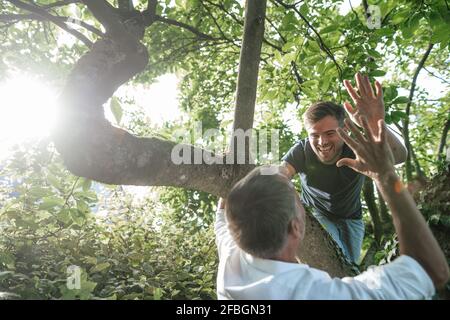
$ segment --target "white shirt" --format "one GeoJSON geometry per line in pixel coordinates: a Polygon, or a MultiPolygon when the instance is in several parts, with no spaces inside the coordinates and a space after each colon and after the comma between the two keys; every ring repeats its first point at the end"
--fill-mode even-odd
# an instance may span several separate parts
{"type": "Polygon", "coordinates": [[[217,291],[218,299],[316,299],[429,299],[434,294],[435,289],[431,279],[418,262],[406,255],[401,256],[391,263],[382,266],[372,267],[356,277],[333,278],[326,272],[310,267],[305,264],[300,264],[257,258],[245,252],[238,247],[229,233],[223,209],[219,209],[216,214],[215,231],[219,257],[219,266],[217,280],[217,291]]]}

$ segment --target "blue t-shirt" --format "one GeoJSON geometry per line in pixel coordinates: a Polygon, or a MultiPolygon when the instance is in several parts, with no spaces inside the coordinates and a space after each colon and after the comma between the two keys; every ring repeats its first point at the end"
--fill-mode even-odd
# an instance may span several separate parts
{"type": "MultiPolygon", "coordinates": [[[[364,181],[365,176],[346,166],[338,167],[334,164],[327,165],[323,163],[318,159],[311,146],[307,137],[294,145],[282,159],[292,165],[300,175],[302,190],[301,196],[303,203],[312,207],[320,213],[330,217],[357,219],[362,215],[360,194],[364,181]]],[[[353,151],[345,144],[343,144],[342,158],[349,158],[356,159],[353,151]]]]}

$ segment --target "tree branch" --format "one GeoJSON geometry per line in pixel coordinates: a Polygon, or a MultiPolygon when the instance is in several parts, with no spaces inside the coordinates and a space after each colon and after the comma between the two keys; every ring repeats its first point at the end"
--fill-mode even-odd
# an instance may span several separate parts
{"type": "Polygon", "coordinates": [[[215,41],[215,40],[219,40],[221,38],[216,38],[201,32],[193,27],[181,22],[171,19],[160,16],[156,15],[158,16],[155,16],[155,21],[158,21],[167,24],[180,27],[189,31],[194,34],[199,38],[201,39],[215,41]]]}
{"type": "Polygon", "coordinates": [[[50,14],[45,10],[40,7],[35,5],[22,2],[18,0],[6,0],[8,1],[16,6],[21,9],[23,9],[36,14],[45,18],[52,22],[58,26],[62,29],[71,34],[84,43],[87,47],[91,48],[93,44],[88,38],[81,33],[73,29],[66,25],[66,23],[57,18],[50,14]]]}
{"type": "MultiPolygon", "coordinates": [[[[4,15],[0,14],[0,21],[4,22],[5,21],[10,21],[17,22],[23,20],[27,20],[48,21],[52,21],[46,17],[33,13],[31,14],[18,14],[4,15]]],[[[80,26],[84,27],[87,30],[101,37],[103,37],[105,34],[93,26],[88,24],[81,20],[69,17],[61,16],[52,16],[56,19],[59,20],[63,23],[68,23],[73,22],[80,26]]]]}
{"type": "Polygon", "coordinates": [[[125,11],[130,11],[134,10],[134,8],[132,0],[118,0],[118,6],[120,10],[125,11]]]}
{"type": "Polygon", "coordinates": [[[418,76],[426,61],[434,45],[434,44],[430,43],[427,49],[419,63],[414,73],[409,94],[409,100],[406,106],[405,112],[406,116],[403,122],[403,134],[408,152],[406,163],[406,168],[405,166],[407,179],[409,182],[412,178],[411,154],[411,147],[409,139],[409,117],[415,90],[416,88],[416,83],[418,76]]]}
{"type": "MultiPolygon", "coordinates": [[[[260,1],[246,0],[244,31],[242,43],[239,66],[237,85],[235,109],[233,125],[233,133],[236,133],[238,129],[245,131],[253,127],[255,104],[256,100],[257,84],[262,43],[264,35],[264,27],[266,7],[266,0],[260,1]]],[[[230,151],[236,159],[237,155],[235,139],[233,134],[230,151]]],[[[250,141],[245,143],[245,164],[249,159],[250,141]]]]}
{"type": "Polygon", "coordinates": [[[447,80],[439,76],[438,76],[429,70],[425,67],[422,68],[427,71],[427,73],[436,78],[447,84],[450,84],[450,82],[447,80]]]}
{"type": "Polygon", "coordinates": [[[296,7],[295,5],[289,5],[280,0],[272,0],[287,9],[292,9],[296,12],[309,28],[313,31],[317,38],[315,39],[321,49],[326,53],[328,57],[332,60],[336,67],[339,75],[339,79],[342,81],[343,80],[342,75],[342,69],[338,63],[337,62],[334,56],[328,47],[327,47],[322,38],[315,28],[312,25],[303,15],[296,7]]]}
{"type": "Polygon", "coordinates": [[[441,136],[440,143],[438,149],[438,159],[443,159],[444,157],[444,149],[446,144],[447,138],[448,133],[450,129],[450,113],[449,111],[448,117],[443,129],[441,136]]]}
{"type": "Polygon", "coordinates": [[[228,11],[220,1],[217,5],[217,3],[213,3],[212,1],[208,0],[203,0],[209,4],[214,6],[220,9],[233,19],[236,22],[240,25],[242,26],[244,24],[243,21],[238,18],[233,14],[228,11]]]}
{"type": "MultiPolygon", "coordinates": [[[[199,1],[208,13],[216,27],[219,31],[222,36],[223,39],[225,39],[232,44],[237,46],[233,40],[228,38],[225,34],[214,16],[209,8],[205,4],[202,0],[199,1]]],[[[267,0],[263,0],[261,1],[265,1],[267,0]]]]}
{"type": "Polygon", "coordinates": [[[56,2],[45,5],[42,5],[41,8],[46,9],[46,10],[52,8],[65,6],[74,3],[79,3],[82,1],[80,0],[67,0],[63,1],[56,1],[56,2]]]}
{"type": "Polygon", "coordinates": [[[96,18],[106,29],[106,35],[110,37],[113,41],[121,44],[125,48],[131,51],[138,47],[138,43],[144,33],[144,26],[138,27],[138,29],[129,31],[123,22],[118,10],[112,6],[105,0],[81,0],[89,9],[96,18]]]}

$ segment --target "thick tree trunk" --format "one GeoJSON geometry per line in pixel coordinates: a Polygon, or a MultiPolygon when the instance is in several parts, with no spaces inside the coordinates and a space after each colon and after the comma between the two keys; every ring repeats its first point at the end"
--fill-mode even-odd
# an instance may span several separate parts
{"type": "Polygon", "coordinates": [[[384,200],[378,188],[377,189],[377,193],[379,204],[380,213],[380,217],[383,223],[386,223],[391,222],[391,217],[389,214],[388,209],[384,200]]]}
{"type": "MultiPolygon", "coordinates": [[[[61,154],[66,165],[74,174],[110,184],[122,184],[160,186],[173,186],[196,189],[224,197],[234,183],[252,169],[254,165],[212,164],[175,164],[171,156],[176,143],[155,138],[141,138],[134,136],[122,129],[114,127],[105,119],[102,105],[112,96],[116,89],[145,68],[148,62],[147,48],[140,43],[144,29],[133,24],[133,29],[129,29],[108,15],[108,6],[92,0],[83,0],[104,25],[110,38],[98,41],[88,53],[80,59],[71,73],[59,100],[61,108],[60,117],[54,136],[56,147],[61,154]]],[[[334,276],[341,276],[351,274],[350,270],[341,260],[329,236],[314,219],[308,218],[306,235],[300,255],[303,262],[329,272],[334,276]]],[[[238,89],[236,110],[244,110],[243,115],[245,121],[238,120],[234,127],[245,128],[252,125],[253,116],[248,113],[255,100],[257,71],[258,65],[247,68],[244,61],[240,67],[240,79],[247,79],[245,73],[253,73],[252,88],[238,89]]],[[[243,43],[249,43],[252,32],[259,35],[257,40],[262,42],[264,11],[252,1],[245,15],[255,17],[246,21],[246,30],[243,43]]],[[[190,146],[184,145],[185,150],[193,150],[197,156],[203,152],[212,157],[212,153],[190,146]]],[[[247,50],[260,50],[255,43],[247,50]]],[[[223,156],[216,156],[217,161],[223,160],[223,156]]],[[[196,159],[194,154],[190,159],[196,159]]]]}
{"type": "MultiPolygon", "coordinates": [[[[253,124],[255,107],[259,66],[262,43],[264,36],[264,26],[266,6],[266,0],[262,1],[257,1],[247,0],[245,13],[244,34],[241,48],[237,84],[235,111],[233,125],[233,133],[239,134],[239,130],[246,131],[253,128],[253,124]]],[[[252,163],[251,161],[256,160],[250,158],[250,147],[252,132],[250,132],[244,143],[244,155],[239,155],[244,160],[243,163],[252,163]]],[[[230,147],[230,151],[236,163],[238,158],[238,151],[237,137],[233,134],[231,138],[230,147]]]]}
{"type": "MultiPolygon", "coordinates": [[[[114,127],[105,119],[102,105],[110,98],[119,86],[144,69],[147,63],[147,51],[144,46],[138,45],[135,52],[121,52],[121,47],[109,40],[101,40],[96,43],[91,51],[80,59],[70,76],[60,98],[60,104],[63,108],[59,125],[54,135],[57,149],[62,155],[66,165],[74,174],[110,184],[169,186],[192,188],[223,196],[233,183],[243,176],[252,166],[237,168],[233,165],[221,164],[203,165],[175,164],[172,158],[172,151],[177,143],[156,138],[142,138],[136,137],[122,129],[114,127]]],[[[179,147],[183,152],[191,151],[189,158],[191,162],[206,155],[220,163],[224,163],[222,156],[215,156],[209,152],[189,145],[179,147]]]]}
{"type": "Polygon", "coordinates": [[[259,68],[261,48],[264,34],[264,26],[266,5],[266,1],[257,1],[247,0],[246,5],[246,17],[244,27],[244,34],[241,51],[237,84],[235,113],[234,115],[233,130],[241,129],[245,130],[253,128],[254,113],[257,87],[257,80],[259,68]]]}
{"type": "Polygon", "coordinates": [[[305,225],[306,223],[305,235],[300,248],[299,247],[298,256],[303,264],[305,263],[312,267],[327,271],[332,277],[341,277],[354,275],[356,272],[345,260],[342,252],[331,237],[314,217],[308,212],[306,216],[305,225]]]}

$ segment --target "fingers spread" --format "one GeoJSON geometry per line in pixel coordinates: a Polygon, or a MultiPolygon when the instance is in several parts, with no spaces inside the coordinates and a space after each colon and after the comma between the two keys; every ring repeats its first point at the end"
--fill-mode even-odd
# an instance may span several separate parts
{"type": "Polygon", "coordinates": [[[379,128],[378,137],[379,141],[382,142],[386,141],[386,127],[384,122],[385,121],[381,119],[379,120],[378,121],[378,130],[379,128]]]}
{"type": "Polygon", "coordinates": [[[344,131],[342,128],[338,128],[336,131],[341,138],[352,150],[356,152],[356,151],[359,147],[358,148],[358,143],[345,132],[344,131]]]}
{"type": "Polygon", "coordinates": [[[383,93],[381,84],[377,81],[375,81],[376,97],[382,101],[383,99],[383,93]]]}
{"type": "Polygon", "coordinates": [[[372,86],[370,82],[369,78],[366,74],[363,78],[364,80],[363,82],[366,93],[372,98],[376,98],[375,97],[372,86]]]}
{"type": "Polygon", "coordinates": [[[339,167],[343,166],[347,166],[353,169],[356,167],[357,161],[353,159],[347,158],[343,158],[336,162],[336,166],[339,167]]]}
{"type": "MultiPolygon", "coordinates": [[[[358,142],[363,143],[367,141],[358,129],[353,122],[348,119],[345,119],[344,121],[347,128],[353,133],[355,137],[358,142]]],[[[360,121],[358,122],[361,122],[361,120],[359,119],[360,121]]]]}
{"type": "MultiPolygon", "coordinates": [[[[346,124],[348,128],[352,128],[352,133],[353,133],[357,132],[359,135],[359,139],[363,139],[358,142],[347,134],[342,128],[338,128],[337,131],[338,134],[345,143],[352,149],[355,154],[363,159],[367,159],[368,155],[365,149],[364,148],[364,143],[368,143],[363,140],[364,139],[362,136],[353,124],[347,119],[345,119],[346,124]]],[[[358,139],[358,135],[356,138],[358,139]]]]}
{"type": "Polygon", "coordinates": [[[358,88],[359,93],[360,91],[361,97],[363,97],[367,95],[366,89],[364,85],[364,80],[361,74],[358,72],[355,76],[356,81],[358,88]]]}
{"type": "Polygon", "coordinates": [[[367,117],[363,116],[362,115],[361,120],[362,126],[364,130],[367,140],[372,143],[375,143],[375,138],[376,138],[375,134],[372,130],[368,123],[367,117]]]}
{"type": "Polygon", "coordinates": [[[346,111],[349,115],[353,115],[356,111],[349,102],[345,101],[347,102],[344,102],[344,107],[346,111]]]}
{"type": "Polygon", "coordinates": [[[347,91],[353,100],[356,104],[359,99],[360,98],[358,94],[348,80],[344,80],[344,86],[346,87],[347,91]]]}

